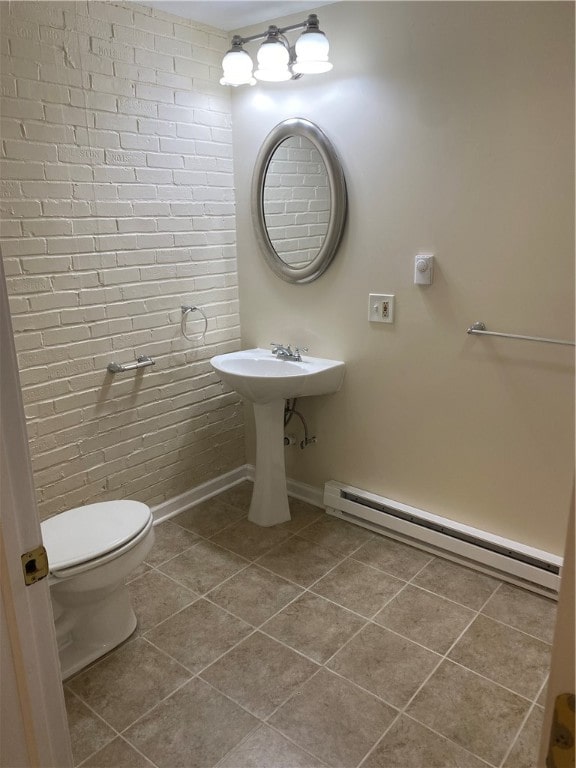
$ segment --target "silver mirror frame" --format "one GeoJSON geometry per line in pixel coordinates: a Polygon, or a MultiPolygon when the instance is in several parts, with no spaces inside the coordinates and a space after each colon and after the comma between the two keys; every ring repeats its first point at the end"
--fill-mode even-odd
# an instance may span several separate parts
{"type": "Polygon", "coordinates": [[[257,157],[252,180],[252,216],[258,243],[269,266],[278,277],[290,283],[307,283],[317,279],[328,268],[334,257],[341,240],[346,219],[347,201],[345,177],[338,157],[332,144],[322,131],[313,122],[300,118],[292,118],[279,123],[265,139],[257,157]],[[319,152],[326,168],[330,193],[330,213],[326,235],[317,255],[304,267],[292,267],[283,261],[274,248],[267,231],[264,212],[264,184],[267,170],[276,149],[286,139],[293,136],[301,136],[307,138],[319,152]]]}

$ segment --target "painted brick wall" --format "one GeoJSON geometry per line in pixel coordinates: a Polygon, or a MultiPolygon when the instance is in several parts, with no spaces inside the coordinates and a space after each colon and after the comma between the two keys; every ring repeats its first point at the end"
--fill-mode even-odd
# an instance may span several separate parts
{"type": "Polygon", "coordinates": [[[329,216],[329,191],[327,175],[321,156],[309,140],[304,137],[289,137],[275,151],[267,169],[264,194],[264,211],[269,235],[275,249],[285,262],[293,266],[309,263],[317,254],[326,235],[329,216]]]}
{"type": "MultiPolygon", "coordinates": [[[[41,518],[83,503],[114,498],[135,498],[155,505],[244,462],[242,413],[237,396],[223,389],[208,363],[210,356],[239,348],[239,335],[230,103],[228,92],[217,84],[220,59],[228,44],[225,34],[140,5],[91,2],[0,2],[1,71],[1,245],[7,277],[41,518]],[[180,332],[181,304],[198,304],[209,318],[205,341],[186,341],[180,332]],[[108,361],[131,362],[139,354],[152,355],[157,364],[138,373],[107,374],[108,361]]],[[[187,329],[190,336],[202,330],[204,322],[193,320],[187,329]]]]}

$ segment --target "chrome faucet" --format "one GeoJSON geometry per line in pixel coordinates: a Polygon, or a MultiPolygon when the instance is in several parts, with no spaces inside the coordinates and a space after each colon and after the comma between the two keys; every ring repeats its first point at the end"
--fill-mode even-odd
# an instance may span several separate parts
{"type": "Polygon", "coordinates": [[[302,359],[301,352],[307,352],[309,348],[300,348],[296,347],[293,352],[290,345],[285,345],[272,342],[271,345],[273,348],[271,353],[279,359],[300,362],[302,359]]]}

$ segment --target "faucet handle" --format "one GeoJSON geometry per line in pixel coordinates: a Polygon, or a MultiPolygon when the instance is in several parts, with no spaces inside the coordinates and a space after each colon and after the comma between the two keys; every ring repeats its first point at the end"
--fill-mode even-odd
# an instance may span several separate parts
{"type": "Polygon", "coordinates": [[[308,348],[306,347],[298,348],[300,347],[295,347],[295,349],[293,355],[296,361],[301,361],[301,353],[304,352],[308,352],[308,348]]]}

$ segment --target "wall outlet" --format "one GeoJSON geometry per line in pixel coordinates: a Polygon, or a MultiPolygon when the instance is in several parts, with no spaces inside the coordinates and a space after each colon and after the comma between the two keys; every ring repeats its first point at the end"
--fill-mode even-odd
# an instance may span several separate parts
{"type": "Polygon", "coordinates": [[[384,294],[369,294],[369,303],[368,320],[371,322],[394,323],[394,304],[395,296],[384,294]]]}

